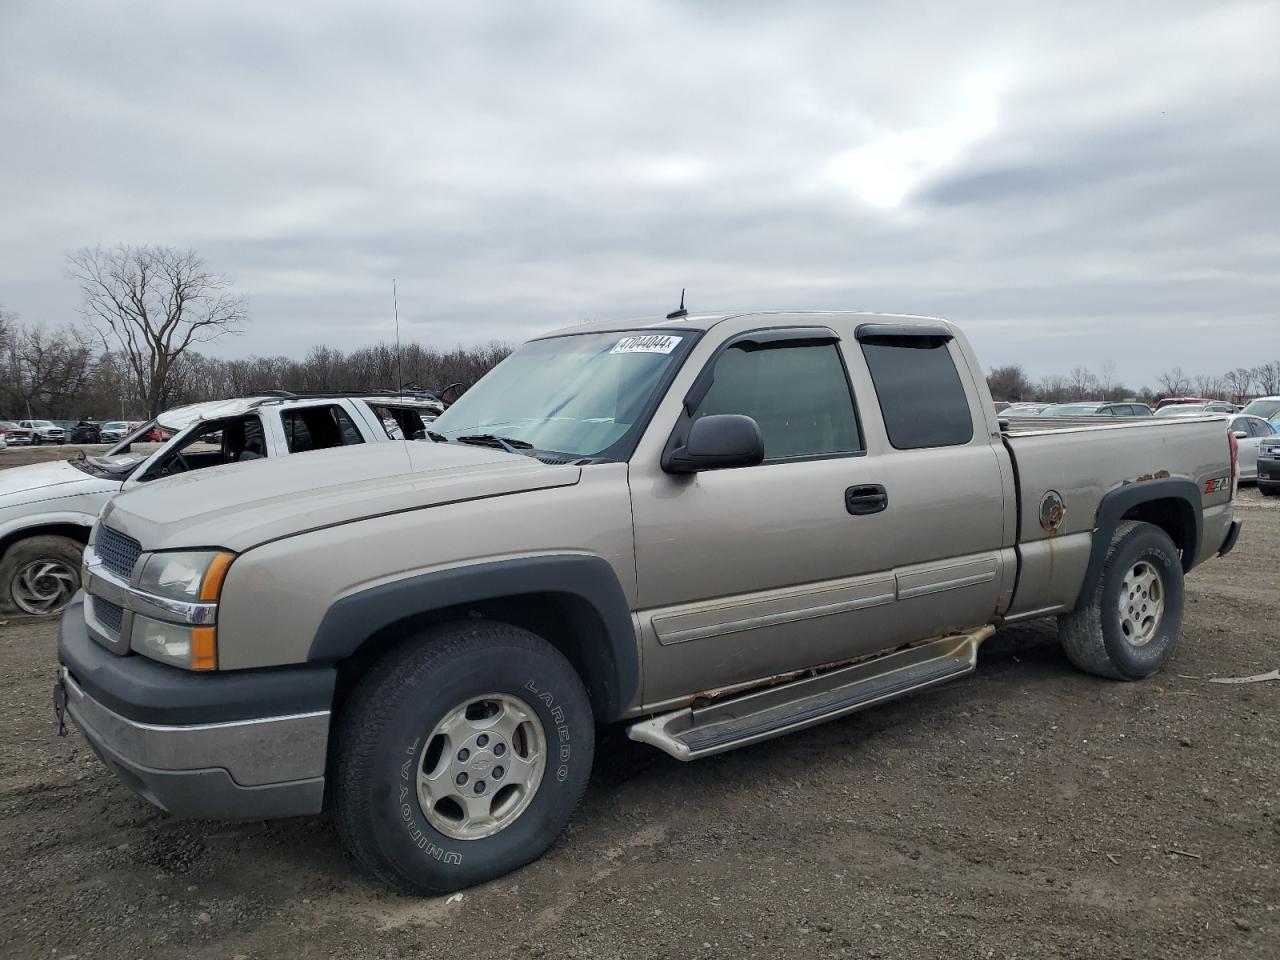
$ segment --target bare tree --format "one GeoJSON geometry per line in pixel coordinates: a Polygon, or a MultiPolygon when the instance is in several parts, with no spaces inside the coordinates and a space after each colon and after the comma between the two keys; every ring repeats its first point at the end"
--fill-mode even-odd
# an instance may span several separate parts
{"type": "Polygon", "coordinates": [[[69,257],[71,277],[79,282],[83,298],[83,312],[107,347],[122,353],[136,395],[152,418],[168,404],[174,363],[196,344],[211,342],[226,334],[239,332],[246,317],[246,300],[232,291],[228,280],[209,271],[203,259],[194,252],[165,247],[121,245],[113,249],[85,248],[69,257]]]}
{"type": "Polygon", "coordinates": [[[1108,400],[1115,398],[1111,395],[1117,390],[1117,365],[1115,360],[1108,358],[1100,363],[1095,379],[1101,398],[1108,400]]]}
{"type": "Polygon", "coordinates": [[[1157,376],[1157,381],[1164,393],[1168,397],[1185,395],[1191,387],[1190,378],[1181,366],[1176,366],[1171,369],[1162,372],[1157,376]]]}
{"type": "Polygon", "coordinates": [[[993,398],[1010,401],[1017,401],[1030,398],[1034,389],[1022,366],[1016,364],[992,368],[987,376],[988,385],[993,398]]]}
{"type": "Polygon", "coordinates": [[[1252,370],[1240,367],[1227,372],[1223,378],[1231,395],[1230,399],[1236,402],[1244,400],[1249,394],[1254,378],[1252,370]]]}
{"type": "Polygon", "coordinates": [[[1251,371],[1252,376],[1261,393],[1265,395],[1273,395],[1280,391],[1280,361],[1274,361],[1258,366],[1251,371]]]}
{"type": "Polygon", "coordinates": [[[1209,399],[1220,399],[1224,393],[1224,378],[1218,375],[1203,374],[1195,376],[1194,382],[1197,395],[1209,399]]]}
{"type": "Polygon", "coordinates": [[[1081,365],[1074,366],[1068,376],[1068,384],[1072,400],[1088,399],[1097,387],[1097,381],[1093,373],[1087,368],[1081,365]]]}

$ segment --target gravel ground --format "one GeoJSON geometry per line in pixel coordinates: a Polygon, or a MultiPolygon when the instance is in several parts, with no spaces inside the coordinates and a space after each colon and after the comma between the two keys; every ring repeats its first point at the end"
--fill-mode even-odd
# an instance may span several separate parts
{"type": "Polygon", "coordinates": [[[1280,651],[1268,625],[1280,622],[1280,503],[1246,489],[1237,506],[1247,525],[1236,552],[1191,575],[1182,646],[1165,672],[1140,684],[1111,683],[1075,673],[1060,652],[1051,621],[1002,631],[982,648],[978,672],[970,678],[780,740],[688,765],[603,730],[592,785],[566,836],[539,863],[450,900],[417,900],[394,894],[356,869],[326,819],[230,824],[177,821],[139,801],[105,771],[77,735],[54,738],[50,695],[55,659],[55,624],[12,620],[0,625],[0,715],[7,733],[0,742],[0,957],[82,958],[721,957],[1280,957],[1280,682],[1218,686],[1207,678],[1261,673],[1280,666],[1280,651]]]}

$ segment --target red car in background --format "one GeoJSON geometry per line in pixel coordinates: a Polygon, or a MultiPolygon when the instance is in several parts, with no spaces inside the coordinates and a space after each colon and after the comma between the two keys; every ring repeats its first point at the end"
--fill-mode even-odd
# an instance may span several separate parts
{"type": "Polygon", "coordinates": [[[32,439],[31,435],[32,431],[27,428],[20,427],[17,423],[9,421],[0,421],[0,431],[5,437],[7,444],[30,444],[32,439]]]}

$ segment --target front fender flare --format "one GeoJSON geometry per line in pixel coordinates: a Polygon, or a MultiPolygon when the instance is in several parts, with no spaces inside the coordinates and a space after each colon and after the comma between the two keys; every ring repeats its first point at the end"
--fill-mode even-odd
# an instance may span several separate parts
{"type": "Polygon", "coordinates": [[[592,693],[602,720],[618,720],[638,693],[640,678],[638,641],[627,598],[611,565],[601,557],[574,555],[521,558],[476,564],[423,574],[361,590],[335,601],[322,619],[309,650],[308,662],[335,663],[354,655],[369,638],[398,621],[450,607],[536,594],[566,595],[585,602],[598,620],[599,640],[584,645],[585,666],[590,676],[584,679],[592,693]]]}

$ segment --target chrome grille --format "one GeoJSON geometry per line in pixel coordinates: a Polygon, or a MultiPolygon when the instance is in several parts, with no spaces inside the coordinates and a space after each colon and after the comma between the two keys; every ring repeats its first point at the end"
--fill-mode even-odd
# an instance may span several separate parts
{"type": "Polygon", "coordinates": [[[101,625],[111,631],[114,635],[119,636],[122,627],[123,607],[99,597],[92,598],[94,616],[101,625]]]}
{"type": "Polygon", "coordinates": [[[136,540],[108,527],[101,527],[94,547],[94,551],[108,570],[123,578],[127,579],[131,576],[134,565],[141,553],[141,544],[136,540]]]}

